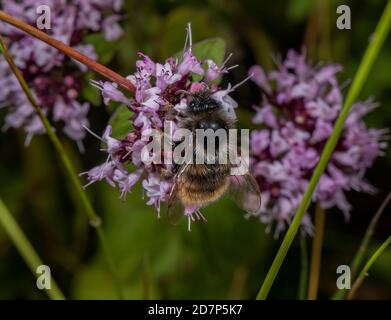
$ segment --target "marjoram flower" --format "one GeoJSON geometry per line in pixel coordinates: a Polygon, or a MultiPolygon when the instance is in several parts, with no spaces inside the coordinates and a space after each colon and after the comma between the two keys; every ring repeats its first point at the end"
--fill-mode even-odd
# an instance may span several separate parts
{"type": "MultiPolygon", "coordinates": [[[[220,103],[222,107],[234,115],[237,104],[229,95],[237,86],[223,89],[211,82],[227,72],[229,68],[224,67],[225,63],[219,68],[212,60],[200,61],[192,52],[191,28],[189,23],[187,30],[187,38],[183,54],[179,59],[169,58],[163,63],[154,62],[146,55],[139,53],[140,58],[136,63],[136,73],[127,77],[134,85],[136,89],[133,98],[128,98],[119,90],[117,83],[101,82],[92,81],[93,85],[100,89],[105,102],[115,101],[127,106],[132,113],[129,123],[129,128],[133,127],[123,139],[116,139],[111,136],[112,127],[108,126],[102,138],[106,146],[105,150],[108,155],[107,161],[85,173],[90,184],[102,180],[120,189],[120,197],[124,198],[138,180],[142,180],[142,184],[147,200],[147,204],[155,207],[158,216],[160,216],[161,204],[168,201],[173,184],[173,178],[167,178],[164,174],[172,165],[162,162],[162,164],[148,163],[142,160],[141,153],[148,140],[142,139],[150,129],[158,130],[163,137],[164,133],[164,124],[170,122],[172,131],[168,138],[172,140],[178,118],[172,114],[178,115],[187,112],[189,100],[189,93],[205,89],[210,90],[212,98],[220,103]],[[128,171],[129,163],[136,167],[135,171],[128,171]],[[201,80],[194,81],[194,75],[201,75],[201,80]]],[[[193,210],[183,214],[191,221],[203,217],[193,210]]]]}
{"type": "MultiPolygon", "coordinates": [[[[332,132],[335,121],[342,107],[343,95],[335,75],[343,69],[340,65],[332,64],[314,67],[307,63],[305,55],[290,49],[285,60],[278,63],[278,68],[266,74],[260,66],[253,66],[248,73],[253,74],[252,80],[262,89],[262,105],[254,107],[256,112],[253,122],[261,127],[251,133],[251,165],[253,174],[259,184],[262,194],[262,205],[259,219],[269,228],[275,223],[275,236],[279,235],[291,221],[307,187],[309,180],[327,140],[332,132]]],[[[377,106],[371,101],[355,103],[347,120],[340,139],[314,194],[313,201],[325,209],[337,206],[344,214],[346,219],[350,217],[351,205],[344,194],[351,189],[360,192],[372,193],[376,190],[364,178],[366,170],[371,167],[375,159],[382,154],[387,145],[384,141],[386,130],[371,129],[367,128],[362,117],[377,106]]],[[[311,220],[307,214],[302,221],[302,228],[307,233],[312,234],[311,220]]]]}

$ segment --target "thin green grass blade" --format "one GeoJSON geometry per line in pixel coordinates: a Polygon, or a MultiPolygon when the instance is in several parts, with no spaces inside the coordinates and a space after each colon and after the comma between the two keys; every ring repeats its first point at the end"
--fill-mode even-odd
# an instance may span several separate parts
{"type": "MultiPolygon", "coordinates": [[[[16,221],[3,202],[0,197],[0,224],[4,229],[6,233],[9,237],[34,275],[36,278],[39,274],[36,273],[38,266],[44,265],[44,264],[23,232],[16,221]]],[[[62,292],[52,277],[51,282],[51,289],[45,289],[50,299],[55,300],[64,300],[65,298],[62,292]]]]}
{"type": "Polygon", "coordinates": [[[27,98],[39,116],[56,151],[61,161],[69,179],[74,188],[80,204],[88,218],[91,224],[96,230],[102,248],[103,254],[108,266],[110,272],[119,298],[124,300],[124,295],[121,283],[120,283],[113,259],[107,243],[106,237],[102,227],[100,218],[95,211],[91,203],[82,187],[77,174],[64,148],[49,122],[46,116],[41,109],[28,86],[22,74],[16,65],[2,37],[0,35],[0,50],[3,54],[9,66],[16,77],[24,92],[27,98]]]}
{"type": "Polygon", "coordinates": [[[354,296],[358,289],[361,285],[365,278],[370,268],[387,247],[391,244],[391,236],[389,236],[387,240],[379,247],[368,261],[363,268],[360,273],[353,285],[348,295],[348,299],[351,300],[354,296]]]}

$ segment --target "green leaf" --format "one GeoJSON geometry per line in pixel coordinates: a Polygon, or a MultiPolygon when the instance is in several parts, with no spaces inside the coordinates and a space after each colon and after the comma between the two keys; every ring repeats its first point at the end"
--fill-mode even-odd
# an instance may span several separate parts
{"type": "Polygon", "coordinates": [[[128,108],[128,107],[124,105],[120,105],[113,114],[110,119],[109,124],[112,126],[113,130],[112,135],[114,138],[121,139],[125,137],[132,129],[133,128],[132,123],[130,120],[131,115],[132,117],[132,113],[128,108]]]}
{"type": "MultiPolygon", "coordinates": [[[[226,45],[225,41],[221,38],[211,38],[199,42],[193,45],[192,51],[195,56],[200,60],[210,59],[219,65],[223,64],[226,49],[226,45]]],[[[183,49],[172,56],[179,59],[180,59],[183,53],[183,49]]]]}
{"type": "Polygon", "coordinates": [[[220,38],[211,38],[197,43],[194,45],[192,50],[194,55],[200,60],[210,59],[219,65],[223,63],[225,55],[226,49],[226,44],[224,40],[220,38]]]}
{"type": "Polygon", "coordinates": [[[191,22],[193,43],[197,43],[201,40],[219,36],[225,39],[230,39],[230,35],[224,26],[220,24],[219,20],[210,10],[199,8],[194,8],[194,6],[181,6],[173,9],[166,17],[161,29],[159,52],[159,58],[162,60],[170,56],[175,52],[180,52],[183,48],[186,36],[186,26],[188,22],[191,22]]]}
{"type": "MultiPolygon", "coordinates": [[[[223,62],[225,57],[226,49],[226,42],[221,38],[210,38],[197,43],[193,45],[192,52],[199,60],[203,61],[207,59],[213,60],[216,64],[220,66],[223,62]]],[[[178,58],[178,59],[182,57],[183,51],[181,51],[174,54],[174,58],[178,58]]],[[[202,77],[202,76],[194,74],[193,77],[195,81],[199,81],[202,77]]],[[[204,65],[204,70],[207,67],[204,65]]]]}

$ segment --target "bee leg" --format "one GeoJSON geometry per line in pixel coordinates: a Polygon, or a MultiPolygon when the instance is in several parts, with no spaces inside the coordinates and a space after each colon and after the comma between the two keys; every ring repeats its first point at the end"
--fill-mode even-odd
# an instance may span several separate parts
{"type": "Polygon", "coordinates": [[[178,112],[175,109],[173,104],[167,103],[167,104],[163,106],[163,111],[165,112],[165,116],[167,120],[174,120],[178,116],[178,112]]]}
{"type": "Polygon", "coordinates": [[[173,104],[169,103],[167,103],[163,106],[163,110],[166,112],[170,111],[174,107],[173,104]]]}

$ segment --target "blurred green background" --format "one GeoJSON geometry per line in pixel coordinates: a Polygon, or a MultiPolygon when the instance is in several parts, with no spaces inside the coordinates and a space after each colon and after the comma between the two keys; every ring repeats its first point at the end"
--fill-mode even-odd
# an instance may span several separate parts
{"type": "MultiPolygon", "coordinates": [[[[100,43],[97,50],[101,61],[125,76],[134,72],[136,52],[141,51],[158,60],[162,60],[183,48],[186,23],[191,20],[195,42],[211,37],[221,37],[227,42],[227,52],[234,52],[231,63],[241,65],[224,80],[223,85],[237,82],[244,77],[249,67],[256,63],[267,69],[273,68],[272,55],[284,54],[290,48],[300,49],[304,43],[312,60],[333,61],[341,63],[345,70],[338,76],[341,82],[352,78],[385,5],[386,0],[338,1],[297,0],[253,1],[249,0],[233,1],[214,0],[162,1],[125,1],[124,37],[116,43],[100,43]],[[352,11],[352,29],[340,31],[336,27],[336,7],[341,4],[348,4],[352,11]]],[[[118,191],[103,183],[97,183],[86,190],[101,217],[127,298],[198,299],[253,299],[281,242],[265,232],[265,227],[256,219],[246,220],[234,204],[224,200],[204,210],[209,223],[195,223],[190,234],[185,225],[171,226],[164,213],[158,221],[154,209],[145,205],[139,185],[124,201],[120,201],[118,191]]],[[[35,137],[29,147],[24,148],[24,133],[8,131],[0,133],[0,195],[8,206],[45,263],[50,266],[54,277],[67,297],[77,299],[112,298],[116,297],[95,233],[78,207],[74,206],[73,191],[67,184],[57,157],[47,137],[35,137]]],[[[391,152],[389,147],[387,156],[379,159],[366,177],[380,190],[376,195],[349,193],[349,199],[353,206],[350,224],[346,224],[341,212],[333,209],[327,212],[319,297],[326,300],[335,291],[336,266],[350,263],[371,218],[390,190],[391,170],[391,152]]],[[[0,299],[22,298],[45,299],[45,293],[36,289],[34,277],[0,226],[0,299]]],[[[361,95],[361,100],[372,96],[382,105],[366,118],[368,126],[391,128],[391,42],[388,38],[361,95]]],[[[357,298],[391,299],[391,250],[387,250],[370,270],[370,275],[358,293],[357,298]]],[[[271,299],[296,299],[300,270],[300,246],[297,238],[271,291],[271,299]]],[[[80,173],[104,161],[105,155],[99,151],[99,142],[89,135],[85,140],[86,155],[80,156],[75,145],[61,137],[80,173]]],[[[239,126],[251,129],[252,104],[260,100],[260,91],[252,84],[248,83],[234,93],[234,98],[240,102],[239,126]]],[[[95,104],[90,114],[93,132],[102,132],[110,116],[110,111],[104,107],[94,87],[86,85],[83,95],[95,104]]],[[[370,252],[389,236],[391,223],[389,208],[384,214],[376,230],[370,252]]],[[[6,111],[0,108],[0,118],[2,123],[6,111]]],[[[307,239],[308,251],[312,240],[307,239]]]]}

